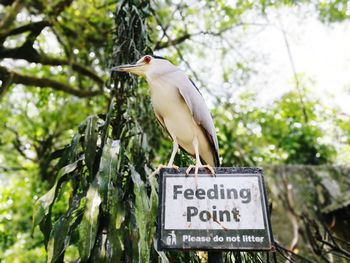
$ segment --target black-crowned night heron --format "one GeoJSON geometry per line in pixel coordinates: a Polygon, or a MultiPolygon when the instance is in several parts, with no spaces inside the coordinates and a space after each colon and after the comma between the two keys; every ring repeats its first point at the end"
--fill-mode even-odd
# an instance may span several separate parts
{"type": "Polygon", "coordinates": [[[151,93],[151,99],[155,114],[162,127],[166,129],[173,141],[173,148],[171,156],[167,166],[174,167],[173,162],[179,146],[196,158],[196,166],[191,165],[186,171],[187,175],[194,167],[196,176],[200,167],[204,167],[209,169],[214,174],[213,166],[219,166],[218,142],[215,129],[211,115],[200,92],[191,80],[186,76],[184,72],[162,57],[146,55],[134,64],[122,65],[112,68],[112,71],[126,72],[145,77],[150,87],[151,93]],[[207,164],[203,166],[202,162],[207,164]]]}

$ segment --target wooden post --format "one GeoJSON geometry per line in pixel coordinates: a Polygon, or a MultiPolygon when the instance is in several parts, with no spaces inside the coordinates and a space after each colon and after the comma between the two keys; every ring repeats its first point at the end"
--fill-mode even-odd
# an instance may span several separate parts
{"type": "Polygon", "coordinates": [[[208,263],[223,263],[223,253],[220,251],[208,251],[208,263]]]}

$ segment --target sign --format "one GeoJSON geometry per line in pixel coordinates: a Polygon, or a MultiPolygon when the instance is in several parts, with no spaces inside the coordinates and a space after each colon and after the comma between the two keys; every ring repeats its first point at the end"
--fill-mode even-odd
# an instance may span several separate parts
{"type": "Polygon", "coordinates": [[[173,169],[161,169],[159,181],[159,198],[160,202],[158,214],[158,227],[157,231],[158,241],[158,249],[197,249],[210,250],[214,249],[227,250],[271,250],[273,245],[265,191],[262,170],[257,168],[216,168],[216,176],[200,172],[196,180],[193,174],[185,176],[185,169],[181,168],[179,173],[173,169]]]}

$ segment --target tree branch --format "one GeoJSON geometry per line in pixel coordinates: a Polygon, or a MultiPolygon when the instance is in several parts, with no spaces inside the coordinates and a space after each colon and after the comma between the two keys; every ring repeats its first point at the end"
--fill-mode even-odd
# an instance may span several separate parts
{"type": "Polygon", "coordinates": [[[51,79],[45,78],[39,78],[31,76],[21,74],[13,71],[9,71],[7,68],[0,66],[0,79],[4,80],[1,78],[4,76],[12,76],[11,83],[20,84],[37,87],[44,88],[51,88],[58,91],[62,91],[73,95],[79,97],[91,97],[102,94],[102,90],[92,91],[87,91],[75,89],[68,85],[51,79]]]}
{"type": "MultiPolygon", "coordinates": [[[[177,41],[177,43],[174,42],[177,40],[171,40],[171,39],[167,33],[167,28],[166,28],[161,24],[160,20],[156,17],[156,20],[159,25],[161,28],[165,37],[167,37],[168,41],[167,44],[168,42],[169,46],[173,46],[176,50],[180,58],[189,68],[192,72],[196,80],[200,81],[197,74],[193,71],[190,65],[184,58],[181,51],[176,45],[184,41],[192,36],[192,34],[186,33],[186,38],[185,36],[177,41]]],[[[167,47],[165,43],[163,46],[163,48],[167,47]]]]}
{"type": "Polygon", "coordinates": [[[280,27],[281,28],[279,28],[282,34],[285,44],[287,51],[288,57],[290,62],[293,75],[295,81],[295,85],[299,98],[304,119],[304,123],[308,123],[308,115],[306,109],[305,102],[304,102],[302,89],[301,87],[299,78],[297,73],[296,68],[293,57],[292,53],[287,36],[287,34],[283,26],[281,19],[279,19],[280,27]]]}
{"type": "Polygon", "coordinates": [[[60,66],[66,65],[67,66],[71,66],[73,70],[84,75],[88,77],[94,81],[102,88],[104,81],[95,73],[91,70],[77,63],[73,62],[69,62],[68,60],[57,58],[52,57],[41,54],[35,49],[32,46],[31,41],[26,41],[22,46],[11,49],[4,49],[0,51],[0,58],[24,59],[29,62],[38,63],[45,65],[60,66]]]}
{"type": "Polygon", "coordinates": [[[293,185],[289,183],[286,177],[285,170],[283,170],[282,177],[282,184],[284,188],[283,193],[284,191],[285,197],[286,198],[282,198],[287,211],[287,214],[290,220],[290,222],[292,226],[293,236],[291,242],[290,240],[289,250],[294,251],[295,247],[296,249],[298,244],[299,238],[299,232],[300,228],[298,222],[298,217],[300,217],[296,211],[295,206],[293,194],[293,185]]]}
{"type": "Polygon", "coordinates": [[[231,26],[222,29],[217,31],[201,31],[194,33],[190,33],[186,32],[182,35],[174,39],[170,39],[166,31],[168,26],[166,28],[165,26],[161,25],[159,20],[157,20],[159,26],[162,28],[164,36],[168,37],[168,41],[160,41],[156,42],[154,49],[154,50],[158,50],[170,47],[171,46],[175,46],[184,42],[189,39],[190,39],[195,36],[202,35],[209,35],[218,37],[224,35],[222,34],[232,29],[237,27],[250,25],[257,26],[263,26],[266,24],[254,23],[249,23],[241,22],[231,26]]]}
{"type": "Polygon", "coordinates": [[[1,99],[4,95],[8,89],[12,82],[13,76],[13,74],[4,72],[0,78],[2,82],[0,89],[0,101],[1,99]]]}
{"type": "Polygon", "coordinates": [[[177,45],[187,40],[188,39],[190,39],[193,35],[186,32],[187,33],[183,33],[185,34],[181,36],[172,40],[170,39],[167,41],[161,42],[157,42],[154,48],[154,50],[158,50],[163,49],[168,47],[177,45]]]}
{"type": "Polygon", "coordinates": [[[33,161],[35,161],[34,159],[30,157],[25,153],[25,149],[23,149],[23,147],[19,133],[14,128],[10,127],[5,124],[4,127],[8,130],[13,133],[15,137],[12,143],[14,148],[20,155],[26,159],[33,161]]]}
{"type": "Polygon", "coordinates": [[[63,59],[50,57],[45,55],[40,55],[40,61],[39,63],[47,65],[51,65],[55,66],[64,65],[71,66],[73,70],[86,76],[93,80],[101,87],[103,86],[104,82],[98,75],[88,68],[85,67],[77,63],[68,61],[63,59]]]}
{"type": "Polygon", "coordinates": [[[6,30],[1,30],[0,33],[0,39],[3,38],[5,38],[12,35],[16,35],[24,33],[28,31],[34,31],[40,29],[40,33],[45,27],[52,25],[51,24],[49,21],[43,20],[42,21],[34,22],[23,25],[16,28],[14,28],[6,30]]]}
{"type": "Polygon", "coordinates": [[[52,16],[58,16],[66,7],[70,6],[73,1],[74,0],[63,0],[59,2],[52,8],[52,10],[49,14],[52,16]]]}
{"type": "Polygon", "coordinates": [[[0,21],[0,29],[9,27],[12,23],[23,6],[24,2],[23,0],[17,0],[13,2],[10,8],[6,13],[4,17],[0,21]]]}
{"type": "MultiPolygon", "coordinates": [[[[25,42],[21,46],[14,48],[0,48],[0,59],[2,58],[23,59],[29,62],[38,63],[46,65],[50,65],[54,66],[63,65],[71,66],[73,70],[79,73],[88,77],[97,83],[100,87],[102,89],[104,82],[99,76],[90,69],[83,66],[75,62],[71,62],[65,59],[51,57],[44,54],[40,53],[33,47],[33,43],[34,43],[37,37],[42,31],[45,27],[51,25],[51,23],[47,21],[43,20],[38,22],[31,23],[17,28],[5,31],[0,31],[0,42],[4,40],[7,36],[12,35],[20,34],[25,32],[30,31],[30,33],[27,37],[25,42]]],[[[61,2],[62,6],[69,4],[72,0],[65,0],[61,2]]]]}

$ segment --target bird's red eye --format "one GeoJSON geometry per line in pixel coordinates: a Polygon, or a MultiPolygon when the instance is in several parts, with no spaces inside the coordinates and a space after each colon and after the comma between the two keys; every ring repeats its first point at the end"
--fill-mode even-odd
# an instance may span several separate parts
{"type": "Polygon", "coordinates": [[[144,61],[144,62],[148,64],[149,62],[150,64],[151,58],[150,56],[149,56],[145,56],[144,61]]]}

